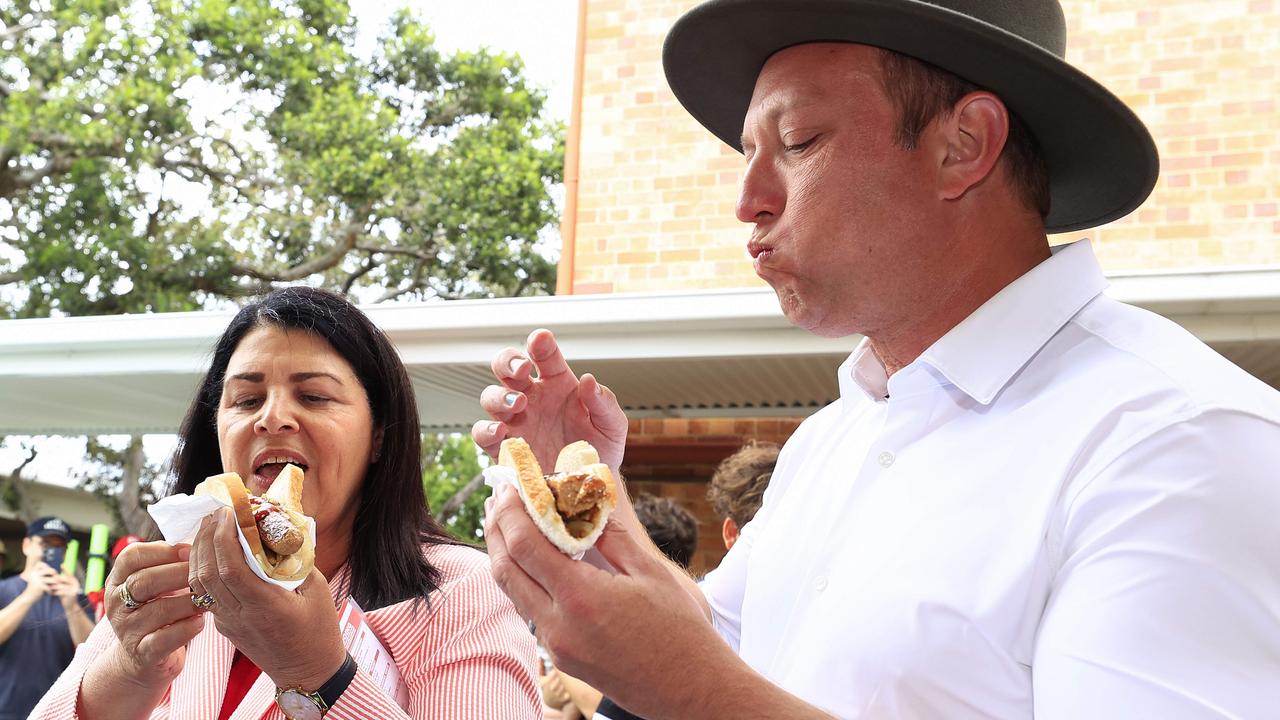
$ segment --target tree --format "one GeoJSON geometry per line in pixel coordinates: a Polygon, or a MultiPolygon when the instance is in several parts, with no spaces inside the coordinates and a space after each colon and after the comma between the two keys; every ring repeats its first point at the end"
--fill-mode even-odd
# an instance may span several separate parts
{"type": "Polygon", "coordinates": [[[368,56],[356,52],[356,25],[343,0],[0,0],[0,234],[8,248],[0,256],[0,287],[7,287],[8,314],[20,317],[193,309],[257,293],[279,283],[305,281],[369,299],[499,296],[545,293],[553,286],[553,264],[537,250],[538,236],[558,219],[550,188],[561,180],[562,128],[543,117],[544,94],[527,83],[518,57],[483,50],[446,55],[436,49],[431,31],[405,11],[395,14],[368,56]]]}
{"type": "MultiPolygon", "coordinates": [[[[0,0],[0,317],[190,310],[241,299],[284,283],[309,282],[371,301],[525,295],[551,292],[554,264],[539,251],[538,239],[558,220],[551,189],[562,180],[562,126],[543,117],[544,94],[526,81],[519,57],[485,50],[447,55],[437,50],[430,30],[406,11],[395,13],[370,52],[358,52],[356,26],[347,2],[336,0],[0,0]]],[[[140,436],[124,451],[90,440],[91,469],[81,484],[109,497],[120,493],[119,518],[127,531],[143,532],[148,519],[138,513],[158,472],[141,461],[140,436]]]]}
{"type": "Polygon", "coordinates": [[[483,490],[482,468],[479,452],[468,434],[429,434],[424,437],[422,450],[424,473],[423,482],[429,505],[435,515],[455,536],[470,542],[477,542],[482,539],[483,501],[489,494],[483,490]]]}

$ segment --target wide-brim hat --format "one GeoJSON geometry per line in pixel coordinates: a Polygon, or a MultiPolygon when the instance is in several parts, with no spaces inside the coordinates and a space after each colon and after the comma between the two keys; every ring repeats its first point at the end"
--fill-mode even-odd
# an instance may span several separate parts
{"type": "Polygon", "coordinates": [[[792,46],[818,42],[850,42],[886,48],[923,60],[997,94],[1034,134],[1043,151],[1049,172],[1051,208],[1046,219],[1047,232],[1066,232],[1095,226],[1128,214],[1146,200],[1158,176],[1158,154],[1150,134],[1134,113],[1107,89],[1065,61],[1065,22],[1058,0],[710,0],[691,9],[675,23],[664,43],[663,64],[671,89],[691,115],[723,141],[741,152],[743,123],[760,69],[774,53],[792,46]]]}

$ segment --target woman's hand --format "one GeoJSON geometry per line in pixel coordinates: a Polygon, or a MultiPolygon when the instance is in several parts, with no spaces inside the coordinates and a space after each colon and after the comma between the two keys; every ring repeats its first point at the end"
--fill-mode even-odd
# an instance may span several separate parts
{"type": "Polygon", "coordinates": [[[315,568],[296,591],[287,591],[256,576],[247,564],[238,537],[238,525],[230,509],[220,509],[204,521],[192,544],[186,581],[195,597],[206,593],[214,599],[208,610],[214,617],[217,630],[274,681],[279,687],[297,687],[314,692],[337,671],[344,661],[346,653],[338,626],[338,616],[324,576],[315,568]]]}
{"type": "Polygon", "coordinates": [[[191,604],[187,589],[187,567],[190,548],[184,545],[171,546],[163,541],[131,544],[118,557],[104,587],[104,612],[119,642],[112,653],[101,655],[97,662],[106,664],[93,672],[104,680],[116,683],[117,689],[125,682],[154,690],[166,688],[184,665],[186,644],[203,629],[203,614],[191,604]],[[135,604],[132,608],[126,605],[126,596],[135,604]]]}
{"type": "Polygon", "coordinates": [[[473,440],[490,455],[496,457],[502,440],[508,437],[525,438],[544,469],[553,467],[561,447],[578,440],[586,440],[596,448],[603,462],[617,472],[623,458],[628,422],[614,394],[590,375],[574,376],[550,330],[540,329],[529,335],[525,354],[514,348],[503,349],[492,362],[492,370],[500,385],[491,385],[481,393],[481,407],[495,421],[478,421],[472,428],[473,440]]]}

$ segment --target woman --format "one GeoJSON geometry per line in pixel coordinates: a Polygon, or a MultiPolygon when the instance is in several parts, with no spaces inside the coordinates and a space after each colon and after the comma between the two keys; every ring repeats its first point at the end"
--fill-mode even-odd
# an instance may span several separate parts
{"type": "Polygon", "coordinates": [[[304,508],[317,522],[316,568],[296,591],[289,592],[254,577],[237,542],[237,523],[228,509],[207,518],[189,547],[156,542],[133,544],[121,554],[106,583],[106,616],[31,717],[36,718],[282,718],[276,699],[296,718],[540,718],[533,639],[491,577],[486,556],[451,539],[429,514],[422,486],[418,417],[408,376],[392,345],[364,314],[339,296],[309,288],[278,290],[239,312],[216,344],[211,365],[183,425],[174,462],[172,492],[188,493],[208,475],[235,470],[253,493],[262,493],[287,461],[305,469],[304,508]],[[407,710],[385,694],[364,669],[353,670],[339,631],[337,610],[349,596],[357,601],[396,665],[408,690],[407,710]]]}

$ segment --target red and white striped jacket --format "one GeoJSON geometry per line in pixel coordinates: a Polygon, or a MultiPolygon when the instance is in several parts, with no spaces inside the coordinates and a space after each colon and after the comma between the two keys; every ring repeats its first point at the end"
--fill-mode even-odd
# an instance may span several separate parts
{"type": "MultiPolygon", "coordinates": [[[[366,613],[367,621],[391,655],[410,693],[407,713],[361,670],[327,716],[325,720],[376,720],[444,718],[451,720],[525,720],[543,717],[535,675],[535,643],[525,624],[491,577],[487,556],[477,550],[457,546],[435,545],[424,548],[427,559],[442,572],[441,588],[430,596],[430,610],[420,606],[415,616],[411,600],[366,613]]],[[[160,705],[150,715],[151,720],[211,720],[218,717],[236,648],[216,631],[212,616],[206,616],[205,629],[189,644],[184,666],[160,705]]],[[[109,623],[101,621],[78,649],[75,658],[30,716],[31,720],[62,720],[77,718],[76,707],[80,683],[90,663],[117,641],[109,623]]],[[[267,675],[261,673],[230,720],[285,720],[274,701],[275,686],[267,675]]],[[[346,600],[351,575],[346,565],[328,583],[337,605],[346,600]]]]}

